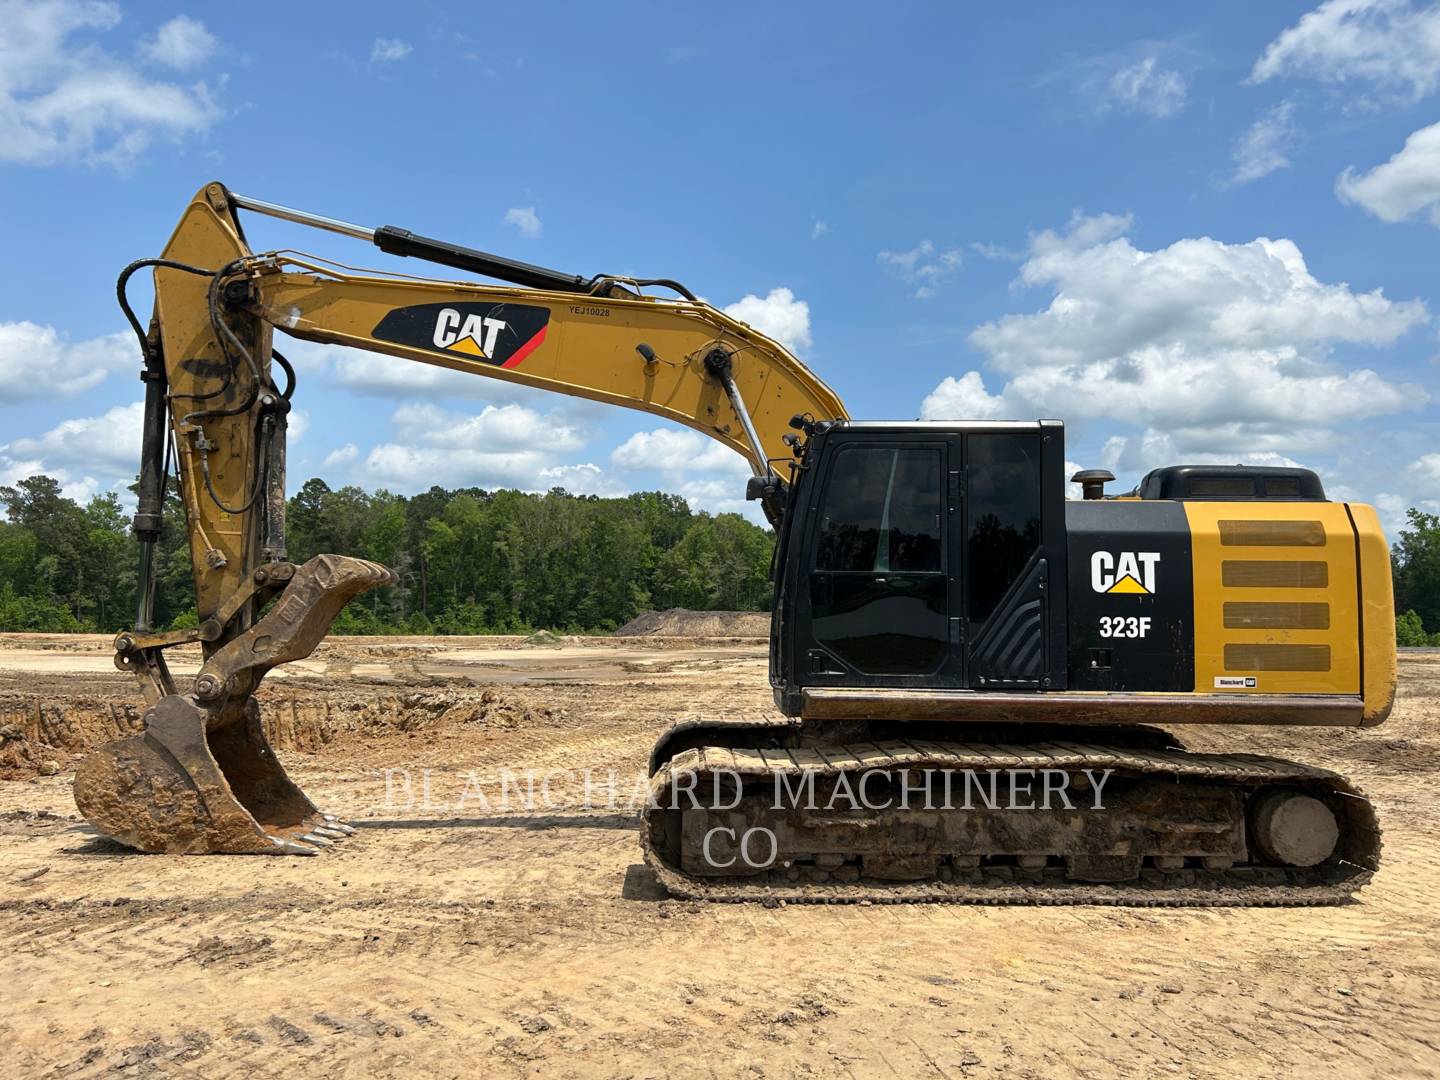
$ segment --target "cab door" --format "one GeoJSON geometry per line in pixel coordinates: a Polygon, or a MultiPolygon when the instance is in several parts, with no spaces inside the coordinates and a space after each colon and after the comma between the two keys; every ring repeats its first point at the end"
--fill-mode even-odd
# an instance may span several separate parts
{"type": "Polygon", "coordinates": [[[827,455],[810,523],[796,611],[797,674],[802,685],[963,687],[965,660],[960,646],[961,588],[952,533],[957,529],[962,441],[957,437],[902,438],[878,436],[852,436],[833,446],[827,455]]]}
{"type": "Polygon", "coordinates": [[[1066,569],[1063,480],[1063,444],[1058,431],[1039,426],[1030,429],[969,432],[965,437],[966,470],[964,528],[956,530],[955,541],[961,546],[967,587],[962,637],[966,644],[968,685],[974,689],[1001,690],[1059,689],[1066,685],[1065,650],[1065,595],[1066,569]]]}

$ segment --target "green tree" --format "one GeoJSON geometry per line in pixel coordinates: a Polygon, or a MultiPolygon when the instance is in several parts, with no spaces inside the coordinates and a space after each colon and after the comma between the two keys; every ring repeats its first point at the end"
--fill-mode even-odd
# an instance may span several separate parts
{"type": "Polygon", "coordinates": [[[1405,647],[1427,646],[1430,642],[1430,637],[1425,631],[1422,621],[1417,613],[1412,609],[1406,611],[1396,619],[1396,642],[1398,646],[1405,647]]]}
{"type": "Polygon", "coordinates": [[[1409,527],[1402,530],[1392,550],[1392,562],[1396,610],[1403,612],[1414,611],[1424,626],[1440,630],[1440,516],[1411,508],[1407,514],[1409,527]]]}
{"type": "MultiPolygon", "coordinates": [[[[300,563],[321,552],[357,555],[386,564],[398,573],[399,584],[370,592],[348,605],[335,626],[340,633],[489,633],[551,628],[578,632],[611,630],[652,605],[759,610],[768,604],[771,535],[735,514],[694,514],[681,497],[653,491],[611,499],[554,490],[542,494],[435,487],[413,498],[310,480],[287,503],[289,557],[300,563]]],[[[125,512],[115,494],[98,495],[82,508],[64,495],[56,480],[42,475],[0,490],[9,520],[0,521],[0,630],[116,630],[132,623],[137,597],[137,551],[125,512]]],[[[192,563],[181,503],[172,495],[163,506],[161,535],[154,558],[156,585],[154,626],[178,628],[196,625],[192,563]]]]}

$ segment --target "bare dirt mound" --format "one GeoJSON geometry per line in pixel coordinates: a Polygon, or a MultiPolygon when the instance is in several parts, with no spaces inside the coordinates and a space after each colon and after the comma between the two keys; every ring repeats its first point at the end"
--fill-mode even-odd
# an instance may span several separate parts
{"type": "MultiPolygon", "coordinates": [[[[483,726],[502,729],[552,725],[564,719],[564,712],[532,700],[527,695],[488,688],[444,688],[400,692],[316,692],[265,687],[260,694],[262,722],[271,745],[280,750],[317,753],[345,734],[382,738],[422,731],[483,726]]],[[[136,699],[107,697],[56,699],[34,695],[0,693],[0,780],[52,774],[66,769],[81,756],[107,741],[143,731],[143,705],[136,699]]]]}
{"type": "Polygon", "coordinates": [[[770,630],[770,616],[763,612],[701,611],[673,608],[668,610],[647,612],[637,617],[615,631],[613,636],[622,637],[645,636],[667,636],[725,638],[767,638],[770,630]]]}

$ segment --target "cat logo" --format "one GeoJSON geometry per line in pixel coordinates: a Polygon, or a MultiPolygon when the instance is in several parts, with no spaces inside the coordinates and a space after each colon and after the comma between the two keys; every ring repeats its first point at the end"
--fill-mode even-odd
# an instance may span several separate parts
{"type": "Polygon", "coordinates": [[[412,305],[393,309],[384,316],[371,333],[377,339],[462,359],[510,369],[518,366],[544,343],[550,312],[548,308],[534,305],[473,301],[456,301],[449,303],[412,305]]]}
{"type": "Polygon", "coordinates": [[[453,308],[441,308],[438,314],[433,335],[433,342],[437,347],[486,359],[493,355],[500,332],[505,329],[506,323],[499,319],[472,314],[462,317],[461,313],[453,308]]]}
{"type": "Polygon", "coordinates": [[[1156,567],[1160,559],[1159,552],[1119,552],[1095,551],[1091,559],[1092,588],[1095,592],[1107,594],[1152,595],[1156,592],[1156,567]]]}

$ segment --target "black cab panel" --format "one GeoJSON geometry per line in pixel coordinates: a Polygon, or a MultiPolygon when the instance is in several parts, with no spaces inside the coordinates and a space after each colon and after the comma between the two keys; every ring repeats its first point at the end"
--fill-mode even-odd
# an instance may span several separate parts
{"type": "Polygon", "coordinates": [[[804,687],[866,687],[1059,689],[1065,686],[1064,430],[1058,422],[952,424],[835,424],[813,433],[792,490],[781,543],[771,667],[778,702],[793,715],[804,687]]]}

